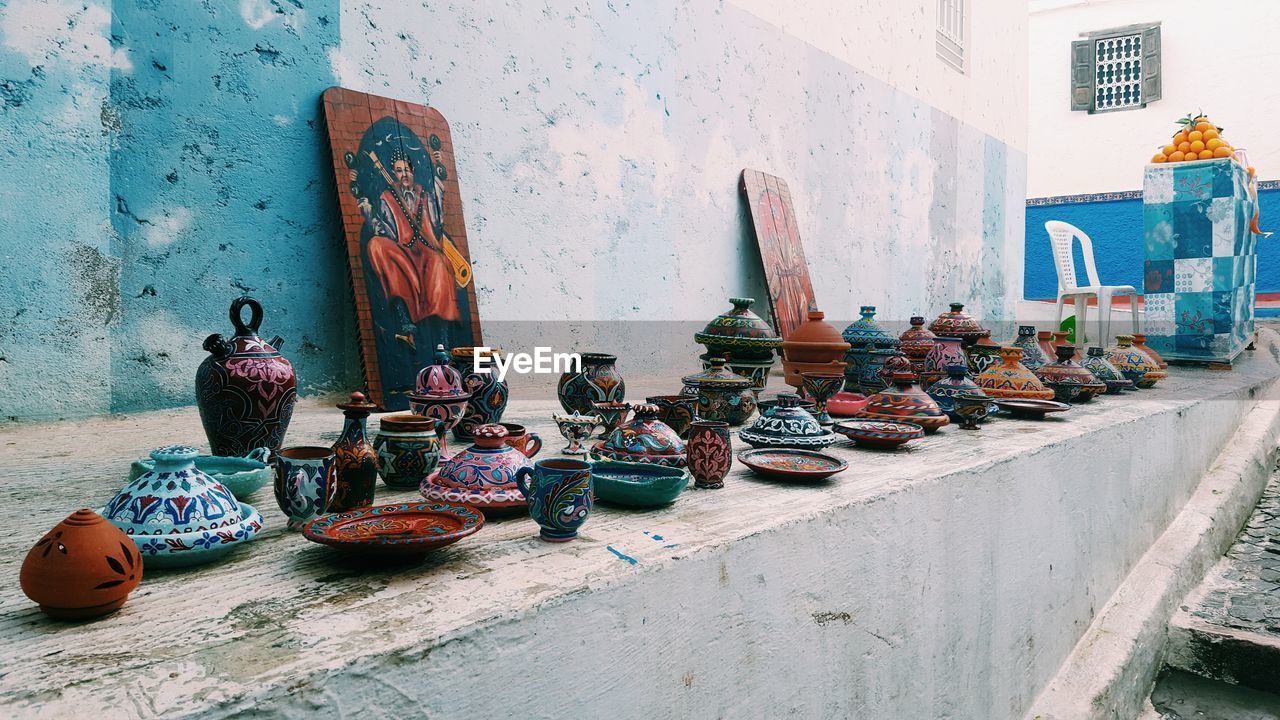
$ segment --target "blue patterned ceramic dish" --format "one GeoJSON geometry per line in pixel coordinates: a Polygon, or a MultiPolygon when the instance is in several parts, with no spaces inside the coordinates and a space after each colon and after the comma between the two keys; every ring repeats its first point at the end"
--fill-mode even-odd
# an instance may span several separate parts
{"type": "Polygon", "coordinates": [[[612,503],[634,507],[653,507],[669,504],[681,494],[688,484],[690,476],[687,470],[650,464],[608,461],[602,461],[591,464],[596,499],[612,503]]]}

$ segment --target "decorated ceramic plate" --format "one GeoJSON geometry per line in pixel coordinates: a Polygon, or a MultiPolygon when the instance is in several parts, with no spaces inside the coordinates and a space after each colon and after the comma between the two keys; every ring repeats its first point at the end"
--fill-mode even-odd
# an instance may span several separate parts
{"type": "Polygon", "coordinates": [[[343,550],[382,555],[410,555],[419,554],[451,544],[478,531],[484,525],[484,516],[476,510],[459,504],[426,502],[379,505],[323,516],[306,524],[301,532],[308,540],[343,550]]]}
{"type": "Polygon", "coordinates": [[[1001,399],[997,398],[996,403],[1000,409],[1016,417],[1035,419],[1042,419],[1046,414],[1068,410],[1071,406],[1066,403],[1048,400],[1024,399],[1001,399]]]}
{"type": "Polygon", "coordinates": [[[792,449],[757,449],[742,452],[737,456],[741,462],[758,474],[770,478],[796,480],[820,480],[847,469],[847,463],[840,459],[820,452],[792,449]]]}
{"type": "Polygon", "coordinates": [[[847,420],[837,423],[833,428],[834,432],[844,435],[858,444],[876,447],[894,447],[925,436],[922,427],[913,423],[872,420],[847,420]]]}

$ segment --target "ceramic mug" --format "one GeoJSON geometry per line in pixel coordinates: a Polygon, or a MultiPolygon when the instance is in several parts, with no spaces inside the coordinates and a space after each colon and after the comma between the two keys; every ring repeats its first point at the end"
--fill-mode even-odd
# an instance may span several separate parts
{"type": "Polygon", "coordinates": [[[537,433],[528,431],[523,425],[511,423],[497,423],[508,431],[504,443],[518,450],[528,458],[535,456],[542,449],[542,441],[537,433]]]}
{"type": "Polygon", "coordinates": [[[593,496],[591,464],[579,460],[557,458],[538,461],[531,467],[522,467],[515,473],[515,481],[527,500],[530,515],[540,527],[540,538],[551,542],[565,542],[576,539],[578,528],[584,523],[592,508],[593,496]]]}
{"type": "Polygon", "coordinates": [[[331,448],[318,446],[295,446],[279,450],[275,456],[276,473],[274,483],[275,495],[279,506],[289,519],[288,529],[299,529],[308,522],[325,513],[336,489],[337,466],[335,456],[331,448]]]}

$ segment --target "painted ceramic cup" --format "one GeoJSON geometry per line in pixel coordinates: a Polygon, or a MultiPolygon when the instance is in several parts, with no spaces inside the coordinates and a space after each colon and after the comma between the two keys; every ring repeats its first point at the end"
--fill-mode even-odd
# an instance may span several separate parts
{"type": "Polygon", "coordinates": [[[966,430],[979,430],[978,422],[986,418],[990,412],[991,400],[985,394],[973,393],[966,393],[954,397],[955,413],[963,419],[959,427],[966,430]]]}
{"type": "Polygon", "coordinates": [[[625,422],[630,412],[632,407],[629,403],[617,401],[595,402],[593,406],[594,413],[602,418],[601,429],[601,435],[606,437],[625,422]]]}
{"type": "Polygon", "coordinates": [[[538,461],[533,466],[520,468],[515,475],[516,483],[527,500],[531,518],[540,526],[540,538],[550,542],[565,542],[576,539],[578,530],[592,511],[593,495],[591,464],[578,460],[558,458],[538,461]]]}
{"type": "Polygon", "coordinates": [[[394,488],[418,488],[423,480],[435,470],[441,458],[445,424],[438,420],[414,414],[395,414],[381,417],[379,430],[373,444],[379,458],[379,472],[387,486],[394,488]]]}
{"type": "Polygon", "coordinates": [[[570,444],[562,450],[562,454],[573,455],[585,455],[588,451],[582,443],[590,438],[596,427],[603,423],[603,419],[597,415],[581,415],[575,411],[570,415],[561,415],[553,413],[552,417],[555,422],[561,434],[570,444]]]}
{"type": "Polygon", "coordinates": [[[687,466],[695,481],[695,487],[711,489],[723,487],[723,480],[732,465],[732,449],[728,423],[721,421],[708,421],[700,420],[692,423],[689,429],[689,437],[686,444],[687,466]]]}
{"type": "Polygon", "coordinates": [[[697,397],[693,395],[662,395],[646,397],[646,402],[658,407],[658,419],[665,423],[683,439],[688,437],[690,426],[696,418],[697,397]]]}
{"type": "Polygon", "coordinates": [[[832,425],[834,421],[828,413],[826,407],[828,401],[834,394],[842,389],[845,379],[844,374],[829,374],[805,372],[801,374],[802,380],[802,387],[806,395],[814,400],[815,409],[815,416],[819,423],[825,426],[832,425]]]}
{"type": "Polygon", "coordinates": [[[326,513],[337,486],[337,474],[336,457],[330,448],[318,446],[296,446],[280,450],[275,456],[276,474],[274,487],[278,505],[288,518],[288,529],[298,530],[309,521],[326,513]]]}
{"type": "Polygon", "coordinates": [[[541,449],[543,445],[541,438],[537,433],[528,431],[523,425],[511,423],[497,423],[507,430],[507,437],[503,440],[505,444],[518,450],[528,458],[534,457],[541,449]]]}

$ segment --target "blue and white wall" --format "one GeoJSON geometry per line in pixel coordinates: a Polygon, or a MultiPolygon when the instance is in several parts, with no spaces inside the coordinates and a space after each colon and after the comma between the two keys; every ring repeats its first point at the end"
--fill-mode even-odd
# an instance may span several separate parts
{"type": "Polygon", "coordinates": [[[821,2],[786,11],[765,0],[541,3],[489,0],[454,4],[309,0],[206,3],[0,0],[0,136],[6,185],[0,205],[0,417],[17,420],[187,405],[204,335],[227,330],[226,306],[237,294],[252,293],[266,305],[265,332],[284,334],[305,394],[350,387],[360,382],[354,327],[318,97],[331,84],[431,104],[450,119],[484,320],[706,319],[724,309],[727,296],[764,293],[736,184],[743,166],[772,172],[789,180],[819,301],[833,318],[852,318],[858,304],[877,304],[889,320],[938,311],[957,298],[987,317],[1010,317],[1021,290],[1027,123],[1025,54],[1026,5],[1018,0],[974,3],[968,74],[955,73],[934,57],[934,3],[821,2]]]}

